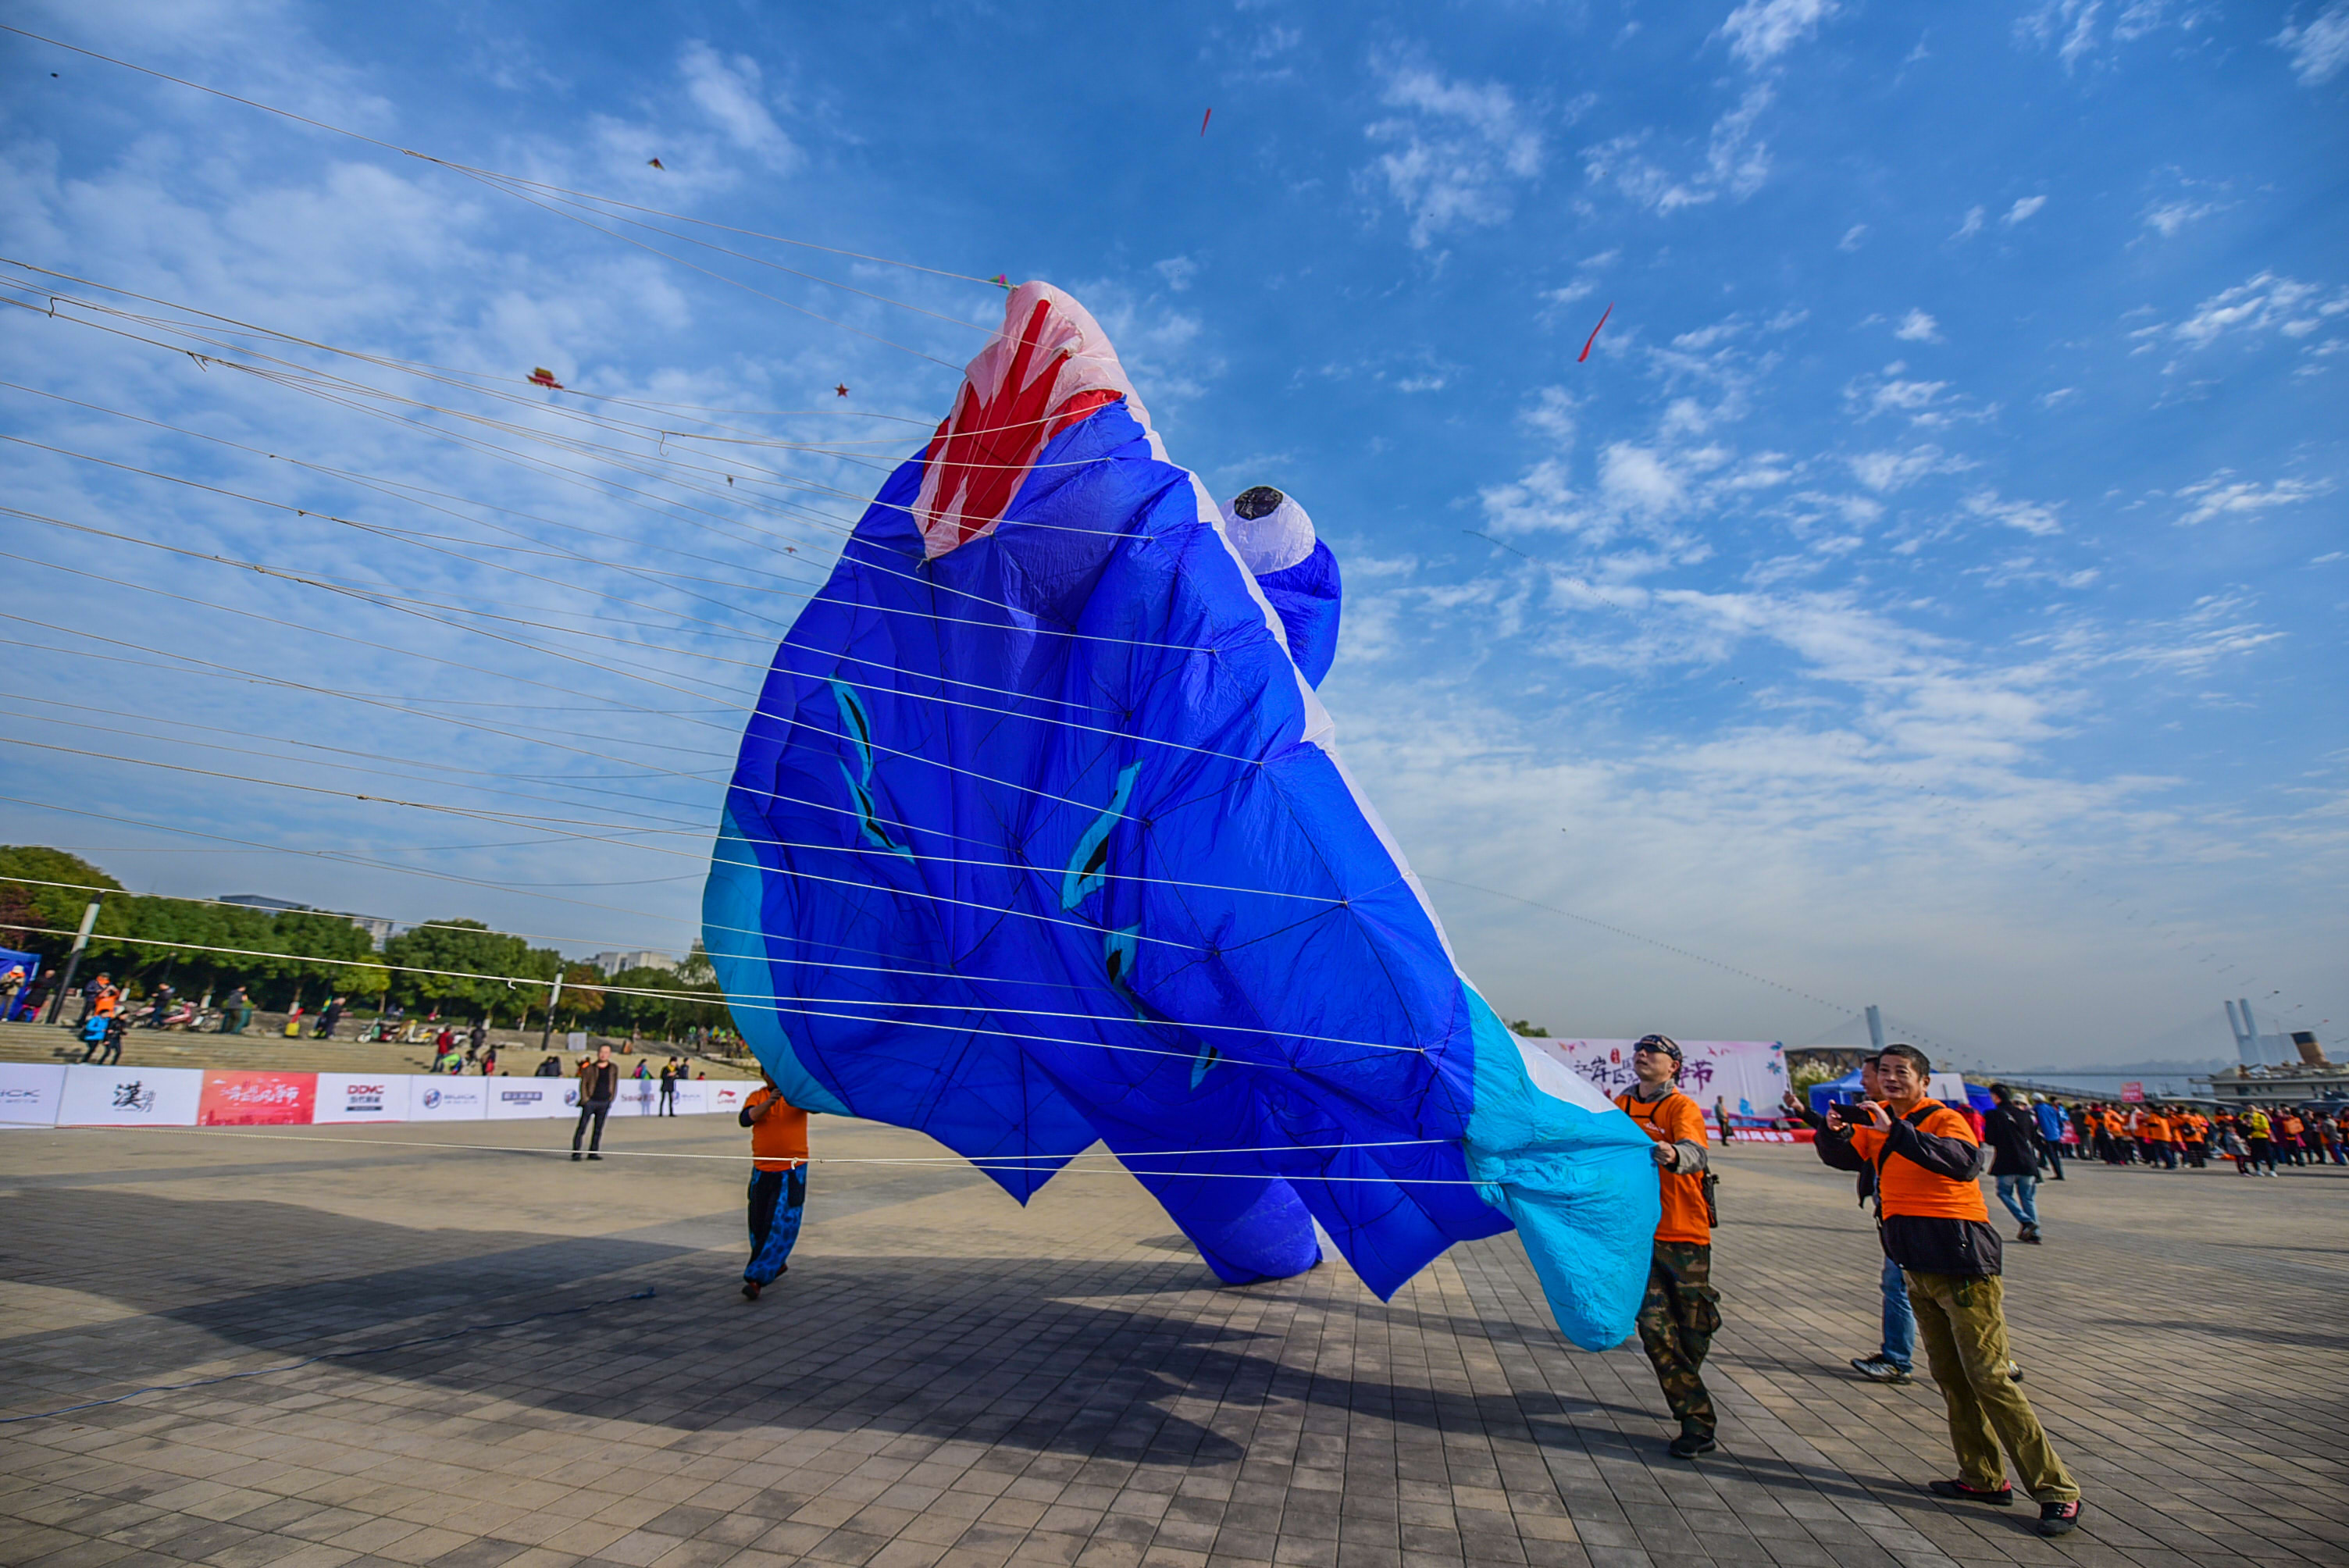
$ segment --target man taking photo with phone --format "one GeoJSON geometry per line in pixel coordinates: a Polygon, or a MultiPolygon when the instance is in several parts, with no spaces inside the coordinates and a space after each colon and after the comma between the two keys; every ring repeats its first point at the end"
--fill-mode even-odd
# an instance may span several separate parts
{"type": "Polygon", "coordinates": [[[1879,1231],[1885,1253],[1902,1268],[1933,1378],[1942,1392],[1960,1475],[1929,1483],[1935,1495],[2011,1507],[2013,1493],[2000,1452],[2002,1444],[2028,1493],[2041,1504],[2040,1534],[2057,1536],[2075,1529],[2082,1509],[2080,1491],[2057,1457],[2020,1386],[2009,1378],[2008,1330],[2003,1319],[2001,1244],[1980,1189],[1980,1143],[1965,1119],[1927,1096],[1930,1060],[1913,1046],[1893,1045],[1878,1056],[1877,1075],[1884,1098],[1830,1113],[1831,1125],[1849,1126],[1853,1148],[1875,1168],[1879,1231]]]}

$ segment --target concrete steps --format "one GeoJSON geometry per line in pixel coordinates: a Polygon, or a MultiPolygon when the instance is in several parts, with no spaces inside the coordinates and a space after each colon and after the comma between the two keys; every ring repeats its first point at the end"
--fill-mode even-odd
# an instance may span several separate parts
{"type": "MultiPolygon", "coordinates": [[[[430,1045],[285,1038],[282,1035],[194,1033],[132,1028],[124,1038],[123,1061],[129,1064],[228,1069],[344,1072],[366,1074],[423,1073],[429,1069],[432,1055],[430,1045]]],[[[69,1062],[80,1060],[84,1048],[72,1031],[61,1027],[17,1023],[0,1025],[0,1062],[69,1062]]],[[[502,1074],[528,1077],[542,1057],[536,1037],[493,1030],[502,1074]]],[[[694,1072],[716,1078],[756,1078],[756,1072],[735,1064],[686,1054],[694,1072]]],[[[649,1061],[655,1073],[670,1051],[653,1044],[638,1054],[620,1057],[626,1075],[638,1059],[649,1061]]],[[[572,1061],[557,1038],[555,1048],[568,1074],[572,1061]]]]}

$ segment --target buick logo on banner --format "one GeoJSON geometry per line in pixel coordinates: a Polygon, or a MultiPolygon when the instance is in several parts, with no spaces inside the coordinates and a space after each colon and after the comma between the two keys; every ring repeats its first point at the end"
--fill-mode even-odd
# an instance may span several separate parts
{"type": "Polygon", "coordinates": [[[420,1103],[427,1109],[436,1109],[442,1103],[442,1092],[436,1088],[425,1091],[420,1103]]]}

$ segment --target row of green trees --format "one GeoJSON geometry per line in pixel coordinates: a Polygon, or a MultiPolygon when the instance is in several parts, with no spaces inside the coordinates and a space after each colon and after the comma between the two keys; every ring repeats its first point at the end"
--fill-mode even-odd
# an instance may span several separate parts
{"type": "Polygon", "coordinates": [[[129,893],[100,869],[67,851],[37,846],[0,846],[0,946],[40,954],[46,974],[59,974],[93,889],[106,890],[83,972],[107,971],[136,997],[167,982],[183,995],[223,997],[240,985],[262,1011],[285,1011],[298,1004],[314,1013],[337,995],[354,1010],[379,1011],[388,1006],[526,1028],[544,1021],[550,983],[560,970],[564,983],[556,1019],[560,1026],[677,1039],[689,1029],[730,1027],[730,1017],[714,995],[716,977],[698,944],[679,972],[639,967],[613,976],[469,918],[428,922],[392,936],[378,954],[367,933],[343,917],[321,912],[265,910],[129,893]]]}

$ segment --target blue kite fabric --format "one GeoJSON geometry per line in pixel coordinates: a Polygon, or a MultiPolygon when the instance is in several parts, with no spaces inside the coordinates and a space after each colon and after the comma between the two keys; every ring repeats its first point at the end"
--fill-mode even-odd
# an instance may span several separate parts
{"type": "Polygon", "coordinates": [[[1004,330],[980,353],[931,445],[889,477],[780,649],[741,744],[705,895],[705,939],[740,1032],[793,1105],[920,1130],[972,1161],[1022,1202],[1097,1139],[1143,1184],[1224,1281],[1290,1277],[1321,1260],[1319,1229],[1382,1299],[1454,1243],[1517,1229],[1563,1334],[1595,1349],[1631,1333],[1659,1212],[1649,1139],[1579,1077],[1522,1047],[1458,970],[1416,879],[1339,759],[1315,685],[1335,651],[1338,567],[1295,505],[1266,523],[1220,508],[1190,472],[1171,462],[1099,325],[1067,294],[1034,282],[1010,291],[1004,330]]]}

